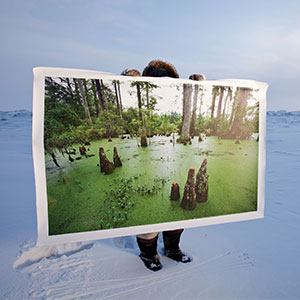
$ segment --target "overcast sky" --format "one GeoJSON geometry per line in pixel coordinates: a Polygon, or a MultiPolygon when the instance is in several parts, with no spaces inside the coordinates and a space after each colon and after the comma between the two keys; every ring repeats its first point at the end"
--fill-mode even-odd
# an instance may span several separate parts
{"type": "Polygon", "coordinates": [[[300,110],[299,88],[300,78],[300,1],[255,0],[233,1],[228,0],[184,1],[93,0],[34,0],[19,1],[9,0],[1,0],[0,5],[0,35],[1,41],[0,54],[1,60],[0,79],[1,95],[0,110],[23,109],[32,109],[32,67],[40,66],[80,68],[119,73],[126,68],[136,68],[142,71],[150,60],[159,58],[171,62],[177,69],[180,77],[186,78],[193,73],[204,73],[208,79],[239,78],[253,79],[267,82],[269,86],[268,95],[268,110],[300,110]]]}

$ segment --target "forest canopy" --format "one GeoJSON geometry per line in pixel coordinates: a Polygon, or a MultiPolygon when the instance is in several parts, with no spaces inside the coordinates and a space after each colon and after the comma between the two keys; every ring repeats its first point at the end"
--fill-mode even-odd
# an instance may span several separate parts
{"type": "Polygon", "coordinates": [[[199,84],[178,84],[173,87],[174,93],[171,99],[166,100],[161,87],[151,82],[131,80],[130,85],[125,92],[122,88],[123,82],[116,80],[63,78],[45,77],[45,109],[44,140],[45,152],[51,155],[56,165],[55,155],[57,151],[69,153],[73,144],[83,144],[93,140],[98,140],[102,138],[112,138],[126,135],[140,138],[141,146],[147,146],[147,139],[155,135],[162,135],[169,136],[173,134],[178,136],[177,142],[187,143],[195,136],[199,136],[199,142],[202,135],[231,139],[249,139],[254,133],[258,133],[259,108],[259,102],[254,96],[257,91],[247,88],[237,88],[221,86],[212,86],[210,91],[199,84]],[[180,109],[165,111],[160,110],[158,106],[159,101],[179,102],[180,109]]]}

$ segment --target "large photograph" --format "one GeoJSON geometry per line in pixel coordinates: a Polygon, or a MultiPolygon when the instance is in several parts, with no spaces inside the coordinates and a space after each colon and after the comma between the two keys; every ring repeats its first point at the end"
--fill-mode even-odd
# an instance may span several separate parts
{"type": "Polygon", "coordinates": [[[151,80],[140,77],[99,75],[94,78],[86,78],[70,76],[43,76],[44,90],[44,122],[43,137],[46,186],[47,227],[49,236],[61,235],[95,231],[100,232],[121,228],[136,228],[156,224],[172,224],[180,221],[199,220],[200,225],[203,218],[240,214],[258,211],[259,144],[260,137],[259,126],[261,91],[256,85],[240,85],[233,81],[200,81],[158,78],[151,80]]]}

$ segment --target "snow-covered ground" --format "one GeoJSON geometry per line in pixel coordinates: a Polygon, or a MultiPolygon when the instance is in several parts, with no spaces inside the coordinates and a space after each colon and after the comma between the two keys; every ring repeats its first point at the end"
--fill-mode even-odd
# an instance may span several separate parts
{"type": "MultiPolygon", "coordinates": [[[[79,243],[46,248],[35,248],[36,233],[35,197],[31,145],[31,113],[24,111],[0,112],[0,232],[1,236],[0,257],[1,268],[0,291],[0,299],[181,299],[218,298],[225,299],[267,298],[300,299],[300,132],[300,112],[289,113],[282,111],[268,113],[267,124],[267,154],[265,219],[189,229],[183,233],[181,245],[182,249],[192,255],[194,259],[190,264],[178,264],[164,257],[160,260],[164,266],[161,271],[154,273],[146,269],[138,257],[138,250],[134,237],[102,240],[84,244],[79,243]]],[[[160,238],[159,247],[163,244],[160,238]]]]}

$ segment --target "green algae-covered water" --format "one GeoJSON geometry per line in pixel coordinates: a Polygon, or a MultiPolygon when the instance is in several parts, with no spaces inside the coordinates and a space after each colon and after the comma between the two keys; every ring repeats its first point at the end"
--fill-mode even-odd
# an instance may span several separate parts
{"type": "MultiPolygon", "coordinates": [[[[191,145],[173,144],[168,137],[156,136],[147,140],[150,146],[143,148],[139,147],[136,139],[123,139],[116,138],[110,143],[106,139],[91,142],[88,153],[96,156],[81,159],[70,162],[67,155],[58,154],[57,159],[62,168],[58,169],[50,158],[46,156],[46,167],[49,225],[49,234],[59,234],[151,224],[254,211],[257,210],[258,142],[250,140],[242,141],[236,145],[234,140],[221,140],[216,137],[207,137],[201,143],[196,136],[191,145]],[[209,184],[208,201],[204,203],[197,203],[196,209],[192,211],[186,211],[181,208],[180,201],[170,201],[170,194],[172,183],[177,182],[180,187],[181,199],[189,168],[195,168],[195,173],[199,169],[204,158],[207,158],[207,170],[209,177],[209,184]],[[113,173],[108,175],[100,174],[98,148],[103,147],[109,160],[113,161],[113,148],[117,147],[123,166],[115,169],[113,173]]],[[[73,158],[81,156],[77,153],[73,158]]],[[[79,145],[74,146],[77,150],[79,145]]]]}

